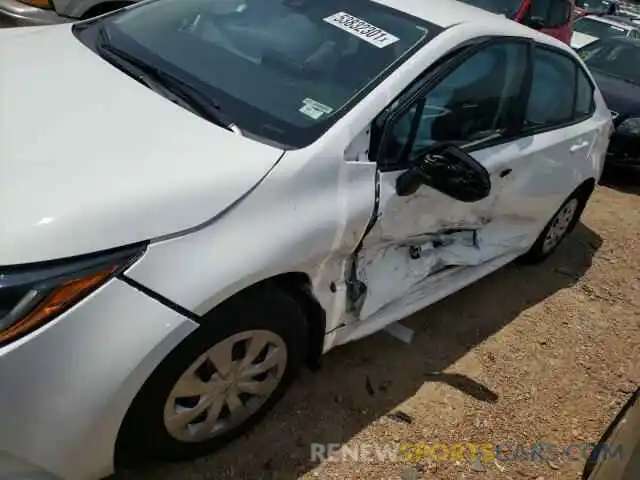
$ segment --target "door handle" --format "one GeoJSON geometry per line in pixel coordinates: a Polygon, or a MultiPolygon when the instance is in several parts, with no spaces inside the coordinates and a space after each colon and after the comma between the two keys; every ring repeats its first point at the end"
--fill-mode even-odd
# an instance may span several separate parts
{"type": "Polygon", "coordinates": [[[589,144],[589,142],[587,141],[583,141],[583,142],[575,144],[570,147],[570,152],[573,153],[578,151],[588,146],[589,144]]]}
{"type": "Polygon", "coordinates": [[[512,171],[512,169],[511,168],[507,168],[503,170],[499,173],[500,178],[503,178],[510,174],[512,171]]]}

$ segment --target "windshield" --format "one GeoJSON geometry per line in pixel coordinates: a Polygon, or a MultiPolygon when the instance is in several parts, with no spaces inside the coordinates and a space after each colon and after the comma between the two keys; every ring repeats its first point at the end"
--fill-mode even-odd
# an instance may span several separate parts
{"type": "Polygon", "coordinates": [[[615,36],[624,36],[628,33],[629,29],[624,27],[611,24],[588,18],[580,18],[574,22],[573,30],[597,38],[607,38],[615,36]]]}
{"type": "Polygon", "coordinates": [[[640,85],[640,48],[635,44],[619,41],[612,41],[608,42],[597,42],[580,49],[579,54],[590,69],[640,85]]]}
{"type": "Polygon", "coordinates": [[[496,14],[502,14],[510,18],[514,18],[523,0],[460,0],[463,2],[483,9],[496,14]]]}
{"type": "Polygon", "coordinates": [[[613,3],[612,1],[602,0],[575,0],[575,6],[584,10],[591,12],[606,12],[613,3]]]}
{"type": "MultiPolygon", "coordinates": [[[[228,121],[244,132],[290,148],[299,148],[312,143],[357,101],[426,42],[442,30],[436,26],[368,0],[161,0],[142,4],[96,21],[85,29],[97,31],[96,50],[100,53],[100,45],[139,65],[144,62],[180,81],[199,93],[207,95],[228,121]]],[[[87,45],[86,34],[79,30],[78,35],[87,45]]]]}

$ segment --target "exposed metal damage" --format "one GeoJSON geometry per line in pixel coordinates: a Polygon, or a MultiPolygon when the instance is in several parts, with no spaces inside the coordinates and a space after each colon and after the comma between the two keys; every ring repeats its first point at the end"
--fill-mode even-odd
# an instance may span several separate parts
{"type": "Polygon", "coordinates": [[[395,200],[388,202],[383,197],[390,184],[383,185],[379,175],[376,179],[376,190],[375,207],[371,221],[358,247],[354,252],[347,285],[350,312],[356,320],[365,320],[394,302],[402,302],[407,292],[436,274],[449,270],[480,265],[506,253],[516,253],[527,248],[531,224],[526,222],[509,221],[514,219],[502,219],[497,221],[485,214],[489,206],[480,204],[441,218],[433,214],[443,202],[435,202],[432,211],[416,220],[432,231],[399,241],[394,235],[396,223],[383,220],[391,217],[389,209],[399,215],[402,210],[416,208],[410,204],[417,201],[422,202],[434,193],[426,191],[424,195],[398,201],[398,197],[387,196],[395,200]]]}
{"type": "MultiPolygon", "coordinates": [[[[444,209],[450,215],[432,215],[438,208],[432,209],[431,215],[418,217],[405,215],[419,197],[399,198],[395,193],[394,182],[383,181],[378,171],[375,180],[375,200],[371,219],[357,247],[352,254],[351,265],[346,281],[349,311],[354,319],[364,320],[395,300],[400,298],[413,286],[420,283],[433,274],[452,268],[467,265],[477,265],[485,260],[480,248],[480,230],[490,223],[490,217],[483,215],[482,204],[478,211],[455,212],[452,216],[450,208],[444,209]],[[381,219],[393,217],[417,220],[427,233],[407,238],[401,243],[395,236],[394,222],[385,222],[381,219]],[[368,237],[374,237],[373,245],[364,246],[368,237]]],[[[368,144],[364,140],[351,150],[351,156],[358,158],[363,152],[357,147],[368,144]]],[[[367,141],[370,134],[368,129],[360,137],[367,141]]],[[[434,207],[443,202],[433,202],[434,207]]]]}
{"type": "Polygon", "coordinates": [[[480,229],[458,230],[443,230],[405,244],[390,243],[379,247],[360,256],[355,266],[359,290],[350,292],[355,295],[351,299],[358,318],[364,320],[396,300],[400,301],[413,286],[424,282],[427,278],[450,269],[478,266],[506,253],[517,253],[525,250],[528,246],[528,229],[517,230],[486,219],[486,226],[480,229]]]}

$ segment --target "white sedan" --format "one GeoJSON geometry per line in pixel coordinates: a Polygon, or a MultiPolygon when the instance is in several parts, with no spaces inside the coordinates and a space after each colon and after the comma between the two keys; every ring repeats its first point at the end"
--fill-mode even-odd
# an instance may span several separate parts
{"type": "Polygon", "coordinates": [[[244,432],[266,414],[282,396],[300,367],[336,346],[364,337],[466,286],[515,259],[536,262],[549,256],[576,224],[600,176],[611,131],[611,116],[590,73],[569,46],[514,22],[456,1],[377,0],[152,0],[79,24],[2,30],[0,38],[0,477],[18,472],[44,472],[65,478],[92,478],[108,475],[117,467],[151,459],[191,458],[214,450],[244,432]]]}

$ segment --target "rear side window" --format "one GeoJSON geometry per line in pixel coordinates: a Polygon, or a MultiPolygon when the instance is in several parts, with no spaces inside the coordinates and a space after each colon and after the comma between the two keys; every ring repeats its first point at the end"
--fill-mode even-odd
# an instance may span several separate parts
{"type": "Polygon", "coordinates": [[[581,68],[577,68],[577,74],[575,116],[579,118],[588,116],[594,111],[594,89],[591,82],[585,73],[581,68]]]}
{"type": "Polygon", "coordinates": [[[594,100],[594,86],[578,62],[567,55],[553,49],[538,46],[535,50],[534,57],[532,86],[525,117],[525,127],[532,128],[547,128],[579,120],[589,116],[593,113],[595,107],[594,100]]]}
{"type": "Polygon", "coordinates": [[[566,56],[543,48],[535,48],[532,85],[525,120],[527,127],[543,127],[567,122],[572,119],[573,112],[574,90],[576,70],[575,62],[566,56]]]}
{"type": "Polygon", "coordinates": [[[526,20],[537,19],[541,20],[545,28],[559,28],[567,24],[572,13],[572,6],[570,0],[531,0],[530,6],[525,16],[526,20]]]}

